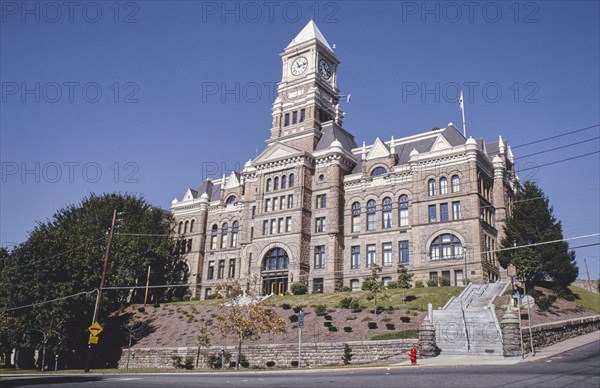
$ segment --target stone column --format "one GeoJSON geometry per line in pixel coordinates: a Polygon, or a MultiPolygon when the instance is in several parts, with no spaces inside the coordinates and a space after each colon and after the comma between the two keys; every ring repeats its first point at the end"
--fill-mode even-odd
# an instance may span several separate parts
{"type": "Polygon", "coordinates": [[[506,358],[507,357],[521,356],[521,348],[520,337],[519,320],[509,309],[502,318],[501,323],[503,354],[506,358]]]}
{"type": "Polygon", "coordinates": [[[436,343],[435,327],[426,316],[419,328],[419,335],[418,354],[421,358],[425,358],[434,357],[438,355],[436,343]]]}

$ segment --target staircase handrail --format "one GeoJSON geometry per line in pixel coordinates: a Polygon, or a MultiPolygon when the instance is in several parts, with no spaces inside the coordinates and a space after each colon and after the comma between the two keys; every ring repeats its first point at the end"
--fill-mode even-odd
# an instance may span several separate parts
{"type": "Polygon", "coordinates": [[[461,298],[461,310],[463,322],[463,326],[465,335],[467,351],[468,353],[470,350],[470,343],[467,328],[466,319],[464,310],[463,306],[463,302],[461,298]]]}

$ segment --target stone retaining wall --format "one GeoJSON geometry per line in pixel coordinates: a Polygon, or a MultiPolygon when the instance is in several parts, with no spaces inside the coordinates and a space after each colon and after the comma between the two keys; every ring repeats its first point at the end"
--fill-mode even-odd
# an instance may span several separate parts
{"type": "MultiPolygon", "coordinates": [[[[531,326],[533,338],[534,348],[539,349],[565,340],[574,337],[600,330],[600,315],[578,318],[531,326]]],[[[529,335],[529,327],[523,327],[523,345],[526,353],[531,351],[529,335]]]]}
{"type": "MultiPolygon", "coordinates": [[[[351,363],[353,364],[392,360],[398,362],[408,359],[410,348],[418,346],[418,339],[406,339],[404,340],[366,341],[346,342],[351,346],[353,355],[351,363]]],[[[251,344],[243,346],[242,352],[251,366],[266,368],[267,361],[275,361],[275,367],[292,367],[292,361],[298,361],[298,344],[279,344],[257,345],[251,344]]],[[[132,348],[132,355],[129,359],[129,368],[173,368],[173,356],[178,356],[182,358],[191,357],[196,360],[196,348],[190,347],[180,347],[178,348],[132,348]]],[[[342,358],[344,343],[312,343],[302,344],[302,367],[342,364],[342,358]]],[[[128,349],[123,349],[118,368],[126,368],[128,349]]],[[[237,356],[237,349],[233,346],[226,346],[224,351],[231,352],[233,361],[237,356]]],[[[220,355],[222,346],[215,346],[210,349],[210,353],[220,355]]],[[[200,356],[199,368],[207,368],[204,358],[200,356]]]]}

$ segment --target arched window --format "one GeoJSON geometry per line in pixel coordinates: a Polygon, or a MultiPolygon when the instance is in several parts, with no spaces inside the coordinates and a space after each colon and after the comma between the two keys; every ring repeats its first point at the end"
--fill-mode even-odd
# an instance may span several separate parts
{"type": "Polygon", "coordinates": [[[182,234],[183,228],[183,222],[181,222],[183,221],[179,222],[178,230],[178,234],[182,234]]]}
{"type": "Polygon", "coordinates": [[[210,245],[210,249],[213,250],[217,249],[217,243],[218,227],[215,223],[212,227],[211,232],[211,238],[210,245]]]}
{"type": "Polygon", "coordinates": [[[385,197],[383,201],[382,212],[382,225],[383,229],[387,229],[392,228],[392,201],[389,197],[385,197]]]}
{"type": "Polygon", "coordinates": [[[442,177],[441,179],[440,177],[440,194],[447,194],[448,192],[448,181],[446,177],[442,177]]]}
{"type": "Polygon", "coordinates": [[[185,221],[184,228],[184,233],[187,233],[188,231],[189,221],[185,221]]]}
{"type": "Polygon", "coordinates": [[[383,167],[376,167],[376,168],[372,170],[371,175],[373,177],[385,174],[387,173],[387,170],[383,167]]]}
{"type": "Polygon", "coordinates": [[[452,192],[459,192],[460,190],[460,179],[458,175],[454,175],[451,179],[451,186],[452,192]]]}
{"type": "Polygon", "coordinates": [[[288,270],[288,265],[289,259],[287,254],[285,250],[281,248],[273,248],[267,252],[263,260],[263,270],[265,271],[288,270]]]}
{"type": "Polygon", "coordinates": [[[352,217],[351,230],[353,233],[358,232],[360,232],[360,220],[361,206],[359,202],[354,202],[352,205],[352,217]]]}
{"type": "Polygon", "coordinates": [[[435,190],[436,192],[436,182],[434,179],[430,179],[428,182],[428,190],[429,196],[434,196],[436,195],[435,190]]]}
{"type": "Polygon", "coordinates": [[[376,208],[376,204],[374,200],[369,200],[367,203],[367,230],[374,230],[376,226],[375,224],[376,208]]]}
{"type": "Polygon", "coordinates": [[[194,232],[195,222],[195,221],[193,218],[190,223],[190,227],[189,232],[191,232],[189,233],[194,232]]]}
{"type": "Polygon", "coordinates": [[[237,247],[238,236],[239,228],[239,223],[238,221],[234,221],[232,227],[232,237],[231,246],[233,247],[237,247]]]}
{"type": "Polygon", "coordinates": [[[409,224],[409,212],[408,208],[409,204],[408,197],[407,195],[401,195],[399,198],[399,225],[402,226],[408,226],[409,224]]]}
{"type": "Polygon", "coordinates": [[[228,235],[228,223],[225,223],[222,225],[221,248],[225,248],[227,247],[228,235]]]}
{"type": "Polygon", "coordinates": [[[270,192],[272,187],[272,182],[271,178],[268,178],[266,182],[266,192],[270,192]]]}
{"type": "Polygon", "coordinates": [[[459,238],[452,234],[442,234],[435,239],[431,244],[430,253],[431,260],[438,260],[461,259],[463,258],[463,247],[461,242],[459,238]]]}
{"type": "Polygon", "coordinates": [[[226,202],[227,206],[229,204],[235,204],[237,200],[236,196],[234,195],[232,195],[227,198],[226,202]]]}
{"type": "Polygon", "coordinates": [[[284,174],[281,178],[281,189],[286,189],[287,181],[287,176],[285,175],[284,174]]]}
{"type": "Polygon", "coordinates": [[[274,191],[279,190],[279,177],[275,177],[274,179],[274,183],[273,188],[274,191]]]}
{"type": "Polygon", "coordinates": [[[294,187],[294,174],[290,174],[288,180],[288,187],[290,188],[294,187]]]}

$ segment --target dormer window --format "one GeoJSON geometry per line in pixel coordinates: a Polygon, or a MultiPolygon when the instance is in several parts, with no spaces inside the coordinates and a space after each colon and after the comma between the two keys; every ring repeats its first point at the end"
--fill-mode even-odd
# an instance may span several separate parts
{"type": "Polygon", "coordinates": [[[227,198],[226,203],[227,205],[231,204],[235,204],[237,200],[236,196],[234,195],[232,195],[227,198]]]}
{"type": "Polygon", "coordinates": [[[387,173],[387,170],[383,167],[376,167],[376,168],[372,170],[371,175],[373,177],[382,175],[387,173]]]}

